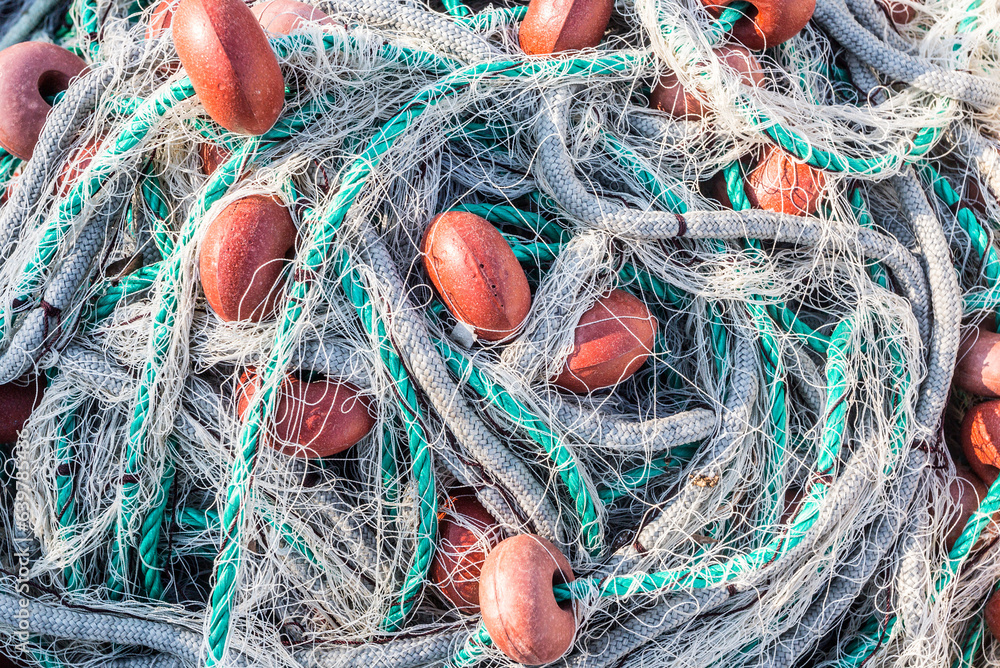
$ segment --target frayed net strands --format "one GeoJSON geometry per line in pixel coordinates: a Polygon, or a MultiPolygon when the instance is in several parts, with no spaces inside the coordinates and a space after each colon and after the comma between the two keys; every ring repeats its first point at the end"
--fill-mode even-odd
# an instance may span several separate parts
{"type": "Polygon", "coordinates": [[[1000,509],[1000,257],[992,239],[1000,223],[1000,8],[982,0],[760,0],[719,5],[703,0],[532,0],[531,4],[405,1],[74,0],[0,3],[0,451],[4,463],[0,545],[0,635],[4,655],[37,666],[734,666],[1000,666],[1000,529],[992,518],[1000,509]]]}

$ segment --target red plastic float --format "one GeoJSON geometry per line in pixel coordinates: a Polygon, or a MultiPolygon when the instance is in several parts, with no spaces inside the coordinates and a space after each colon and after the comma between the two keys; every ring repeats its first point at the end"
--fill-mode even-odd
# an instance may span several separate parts
{"type": "Polygon", "coordinates": [[[257,135],[265,133],[274,125],[282,109],[284,97],[284,82],[275,56],[260,25],[243,0],[181,0],[172,18],[173,37],[178,55],[206,112],[223,127],[235,133],[257,135]]]}
{"type": "Polygon", "coordinates": [[[274,34],[287,35],[301,26],[304,21],[316,22],[322,25],[331,25],[335,22],[326,14],[314,6],[294,0],[269,0],[255,5],[250,9],[264,30],[274,34]]]}
{"type": "Polygon", "coordinates": [[[157,5],[151,14],[145,35],[145,39],[153,39],[162,35],[171,25],[174,13],[180,0],[162,0],[157,5]]]}
{"type": "Polygon", "coordinates": [[[825,178],[823,172],[795,159],[778,147],[770,146],[756,166],[747,177],[745,189],[748,198],[754,207],[781,213],[800,215],[810,215],[815,212],[825,184],[825,178]]]}
{"type": "Polygon", "coordinates": [[[17,441],[18,435],[30,417],[31,413],[40,402],[46,386],[36,377],[29,380],[22,380],[0,385],[0,443],[13,443],[17,441]]]}
{"type": "MultiPolygon", "coordinates": [[[[650,94],[650,107],[663,111],[678,119],[692,120],[702,118],[707,111],[703,100],[694,92],[686,91],[676,75],[671,71],[662,75],[650,94]]],[[[760,86],[764,81],[764,74],[757,60],[746,48],[736,45],[728,45],[715,48],[715,52],[724,63],[741,74],[742,81],[749,86],[760,86]]]]}
{"type": "Polygon", "coordinates": [[[593,47],[598,45],[608,25],[613,7],[613,0],[530,0],[529,7],[519,29],[519,44],[527,55],[545,55],[593,47]]]}
{"type": "MultiPolygon", "coordinates": [[[[267,445],[287,455],[306,459],[326,457],[346,450],[358,442],[370,432],[375,422],[370,413],[368,401],[357,387],[350,383],[327,380],[307,382],[289,376],[279,389],[275,407],[273,430],[274,439],[264,438],[267,445]]],[[[248,370],[239,381],[237,410],[241,420],[260,385],[259,374],[248,370]]]]}
{"type": "Polygon", "coordinates": [[[434,217],[425,233],[422,244],[424,266],[436,290],[451,313],[459,320],[473,327],[477,336],[488,341],[497,341],[510,336],[522,324],[530,309],[531,295],[526,276],[509,245],[500,233],[485,219],[467,212],[451,211],[434,217]]]}
{"type": "Polygon", "coordinates": [[[552,381],[557,385],[573,392],[581,394],[614,385],[632,375],[645,361],[652,351],[656,330],[656,321],[644,303],[628,293],[620,290],[613,290],[600,298],[580,319],[575,331],[574,349],[567,359],[562,372],[552,381]]]}
{"type": "Polygon", "coordinates": [[[463,613],[476,615],[479,611],[479,581],[482,567],[487,553],[501,540],[501,530],[495,519],[478,503],[472,490],[460,490],[450,497],[438,514],[438,544],[430,571],[431,579],[443,595],[463,613]]]}
{"type": "Polygon", "coordinates": [[[205,143],[199,144],[199,154],[201,165],[201,170],[204,174],[209,175],[213,173],[225,162],[231,157],[231,152],[227,149],[217,144],[205,143]]]}
{"type": "Polygon", "coordinates": [[[272,197],[256,195],[242,198],[226,206],[211,223],[202,242],[199,258],[200,280],[209,305],[220,318],[227,321],[247,320],[256,322],[272,316],[281,292],[278,281],[294,251],[296,231],[288,210],[272,197]]]}
{"type": "Polygon", "coordinates": [[[965,456],[974,473],[989,487],[1000,474],[1000,406],[1000,400],[991,400],[979,404],[968,410],[960,428],[960,439],[965,456]]]}
{"type": "MultiPolygon", "coordinates": [[[[956,478],[949,486],[949,493],[958,510],[952,519],[948,532],[945,537],[947,547],[950,551],[961,535],[968,520],[979,507],[980,503],[986,496],[988,489],[974,472],[963,467],[958,467],[956,474],[956,478]]],[[[976,546],[982,543],[981,539],[976,546]]]]}
{"type": "Polygon", "coordinates": [[[909,23],[915,18],[917,11],[912,5],[906,4],[897,0],[881,0],[881,4],[888,14],[890,19],[897,25],[904,25],[909,23]]]}
{"type": "Polygon", "coordinates": [[[47,116],[52,107],[45,98],[66,90],[71,79],[81,74],[86,66],[84,61],[67,50],[53,44],[38,42],[24,42],[9,47],[0,52],[0,145],[11,154],[23,160],[30,159],[47,116]]]}
{"type": "Polygon", "coordinates": [[[984,617],[987,627],[995,638],[1000,639],[1000,591],[995,591],[990,597],[987,602],[984,611],[984,617]]]}
{"type": "MultiPolygon", "coordinates": [[[[760,50],[777,45],[795,36],[807,25],[815,10],[816,0],[751,0],[751,6],[744,17],[739,19],[734,25],[732,31],[733,37],[749,49],[760,50]]],[[[703,4],[713,16],[717,16],[736,0],[701,0],[703,4]]]]}
{"type": "Polygon", "coordinates": [[[551,542],[534,535],[519,535],[504,540],[487,555],[480,580],[479,595],[483,622],[495,646],[513,661],[532,666],[550,663],[560,658],[571,646],[576,630],[576,620],[571,601],[556,602],[552,585],[571,582],[575,579],[569,562],[551,542]]]}
{"type": "Polygon", "coordinates": [[[963,332],[957,357],[957,363],[953,377],[953,384],[965,391],[982,397],[1000,397],[1000,335],[984,326],[966,328],[963,332]]]}

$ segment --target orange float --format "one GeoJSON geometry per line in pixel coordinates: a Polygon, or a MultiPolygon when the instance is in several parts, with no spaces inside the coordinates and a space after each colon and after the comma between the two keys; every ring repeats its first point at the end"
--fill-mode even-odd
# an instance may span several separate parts
{"type": "Polygon", "coordinates": [[[620,383],[640,368],[652,351],[656,330],[656,321],[644,303],[630,294],[621,290],[613,290],[600,298],[581,318],[575,330],[574,349],[567,359],[562,372],[553,380],[554,384],[576,393],[583,394],[620,383]]]}
{"type": "MultiPolygon", "coordinates": [[[[273,431],[274,438],[264,438],[267,445],[287,455],[306,459],[327,457],[346,450],[358,442],[370,432],[375,422],[369,410],[369,402],[357,387],[350,383],[327,380],[307,382],[289,376],[279,389],[275,404],[273,431]]],[[[241,419],[260,386],[259,374],[249,370],[239,380],[237,412],[241,419]]]]}
{"type": "MultiPolygon", "coordinates": [[[[650,107],[663,111],[678,119],[695,120],[703,117],[707,111],[702,98],[692,91],[686,91],[676,75],[671,71],[662,75],[650,95],[650,107]]],[[[757,60],[746,48],[736,45],[728,45],[715,48],[715,52],[726,65],[740,73],[743,83],[752,86],[760,86],[764,81],[763,72],[757,60]]]]}
{"type": "Polygon", "coordinates": [[[84,61],[67,50],[53,44],[40,42],[22,42],[0,51],[0,146],[13,155],[23,160],[30,159],[47,116],[52,107],[45,99],[66,90],[71,80],[81,74],[86,66],[84,61]]]}
{"type": "Polygon", "coordinates": [[[567,559],[552,543],[538,536],[525,534],[508,538],[495,547],[486,557],[480,580],[479,595],[483,622],[495,646],[513,661],[532,666],[550,663],[560,658],[572,644],[576,629],[576,619],[571,601],[556,602],[552,585],[574,581],[574,575],[567,559]]]}
{"type": "Polygon", "coordinates": [[[435,216],[425,233],[422,244],[423,260],[428,276],[442,300],[455,318],[473,327],[477,336],[488,341],[501,340],[513,334],[526,318],[531,305],[531,295],[526,276],[509,245],[496,228],[483,218],[467,212],[453,211],[435,216]]]}
{"type": "Polygon", "coordinates": [[[262,135],[273,126],[281,112],[284,99],[284,82],[275,56],[261,27],[243,0],[180,0],[171,20],[174,42],[179,57],[203,106],[211,118],[231,132],[249,135],[262,135]]]}
{"type": "Polygon", "coordinates": [[[529,7],[519,29],[519,44],[527,55],[546,55],[594,47],[599,44],[609,23],[613,7],[613,0],[530,0],[529,7]]]}
{"type": "Polygon", "coordinates": [[[290,213],[273,197],[254,195],[237,200],[225,207],[211,223],[202,242],[199,257],[199,270],[202,287],[211,308],[222,319],[228,321],[244,320],[256,322],[273,316],[280,293],[279,281],[294,251],[296,232],[290,213]]]}
{"type": "Polygon", "coordinates": [[[496,521],[477,500],[472,490],[460,490],[451,496],[438,513],[438,544],[430,571],[430,577],[444,597],[465,614],[477,614],[479,610],[479,581],[482,567],[488,552],[501,540],[501,530],[496,521]]]}
{"type": "MultiPolygon", "coordinates": [[[[749,49],[760,50],[775,46],[797,35],[807,25],[815,10],[817,0],[750,0],[751,8],[733,25],[732,36],[749,49]]],[[[703,4],[713,16],[719,16],[723,10],[736,0],[701,0],[703,4]]]]}
{"type": "Polygon", "coordinates": [[[257,4],[251,8],[252,13],[266,32],[282,35],[287,35],[301,26],[303,22],[314,22],[324,25],[331,25],[335,22],[326,14],[314,6],[294,0],[269,0],[257,4]]]}
{"type": "Polygon", "coordinates": [[[823,172],[797,160],[776,146],[770,146],[746,179],[745,191],[749,200],[754,207],[781,213],[800,215],[811,215],[815,212],[825,184],[823,172]]]}
{"type": "Polygon", "coordinates": [[[968,327],[963,330],[958,352],[956,366],[953,377],[953,384],[966,392],[983,397],[1000,397],[1000,335],[981,324],[977,327],[968,327]]]}
{"type": "Polygon", "coordinates": [[[963,451],[973,471],[987,486],[992,485],[1000,472],[1000,411],[1000,400],[992,400],[978,404],[967,411],[960,429],[960,439],[963,451]]]}
{"type": "Polygon", "coordinates": [[[36,377],[29,380],[22,380],[0,385],[0,443],[13,443],[17,441],[19,433],[27,422],[33,410],[40,402],[46,386],[36,377]]]}

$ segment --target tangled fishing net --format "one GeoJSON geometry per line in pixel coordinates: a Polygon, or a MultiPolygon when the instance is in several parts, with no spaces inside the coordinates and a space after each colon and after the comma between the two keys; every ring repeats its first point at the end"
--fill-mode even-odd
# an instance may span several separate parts
{"type": "Polygon", "coordinates": [[[438,522],[463,522],[456,498],[473,498],[497,526],[478,536],[483,552],[500,539],[529,534],[552,543],[573,568],[543,594],[572,612],[573,641],[556,666],[1000,666],[1000,644],[985,627],[984,608],[1000,576],[997,484],[962,513],[954,489],[967,465],[956,427],[976,397],[951,387],[963,327],[992,333],[1000,300],[1000,261],[991,240],[1000,223],[1000,6],[990,0],[896,0],[915,17],[897,25],[875,0],[820,0],[811,21],[790,40],[754,52],[762,77],[752,86],[723,56],[746,2],[719,13],[694,0],[619,0],[598,46],[549,56],[526,56],[518,43],[526,5],[327,0],[315,4],[330,20],[301,22],[289,35],[267,34],[286,88],[279,119],[266,133],[236,134],[213,122],[181,63],[170,28],[148,31],[154,7],[130,0],[75,0],[71,3],[0,3],[4,46],[29,39],[56,43],[83,58],[88,68],[47,99],[53,106],[29,161],[4,152],[0,165],[6,190],[0,216],[0,383],[34,383],[41,397],[4,457],[0,584],[0,627],[8,656],[42,666],[460,666],[512,664],[478,614],[457,606],[432,567],[443,551],[438,522]],[[460,210],[488,220],[509,245],[530,283],[531,309],[513,333],[493,342],[456,318],[427,278],[421,244],[432,218],[460,210]],[[198,260],[208,228],[229,206],[253,196],[287,210],[296,231],[270,317],[224,320],[207,302],[198,260]],[[611,289],[642,301],[656,322],[652,352],[638,371],[610,387],[574,393],[553,384],[574,352],[576,324],[611,289]],[[281,403],[289,383],[350,382],[372,424],[366,436],[339,455],[312,457],[283,441],[281,403]],[[813,207],[775,212],[747,198],[748,174],[770,150],[821,176],[813,207]],[[658,80],[669,72],[705,106],[700,118],[679,118],[649,105],[658,80]]]}

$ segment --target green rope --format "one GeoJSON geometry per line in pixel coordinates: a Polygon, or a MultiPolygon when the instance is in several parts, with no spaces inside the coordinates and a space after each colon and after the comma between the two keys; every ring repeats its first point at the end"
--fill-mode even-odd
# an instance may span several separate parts
{"type": "MultiPolygon", "coordinates": [[[[74,437],[77,427],[77,412],[71,409],[63,416],[55,449],[55,456],[59,464],[56,470],[56,515],[60,530],[60,539],[67,540],[74,536],[77,519],[75,488],[75,458],[74,437]]],[[[68,591],[78,591],[84,588],[86,583],[79,565],[74,561],[62,569],[65,586],[68,591]]]]}

